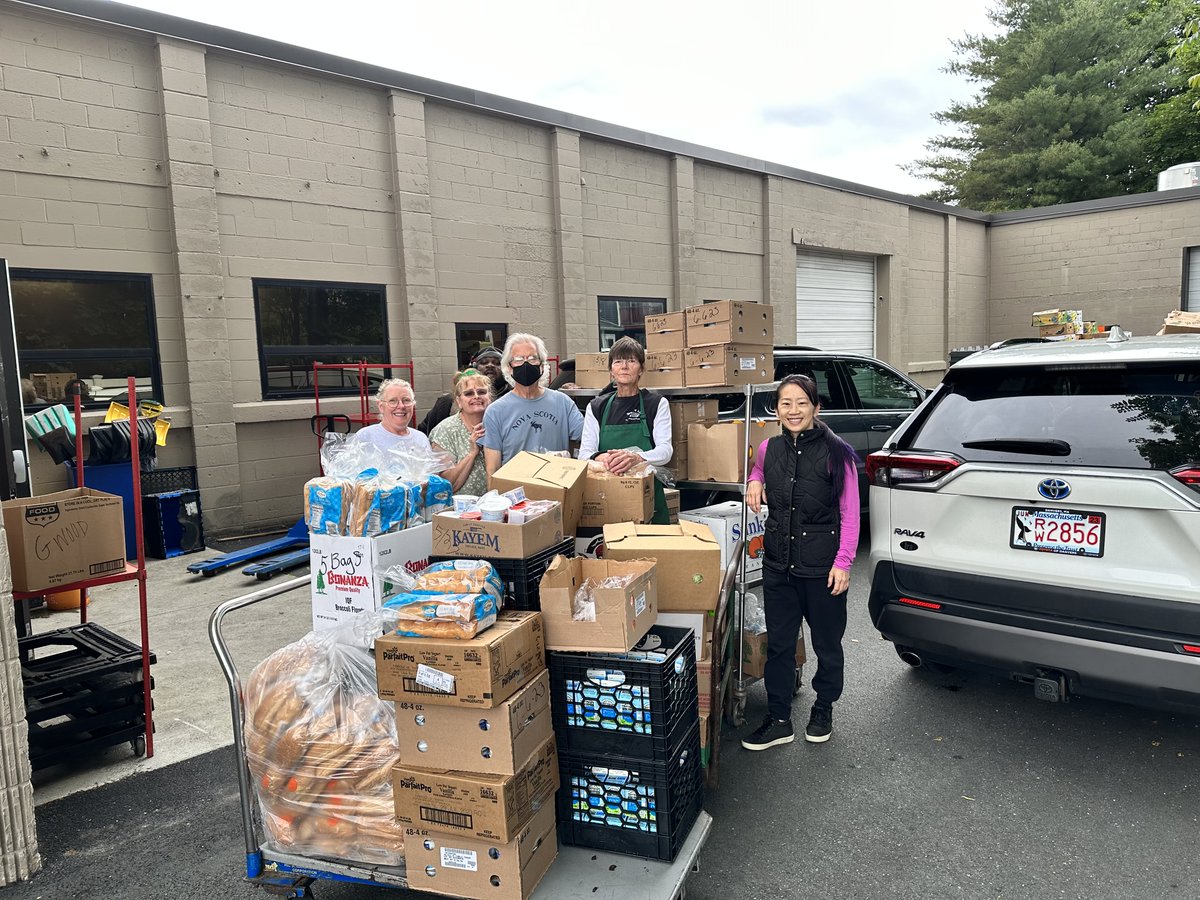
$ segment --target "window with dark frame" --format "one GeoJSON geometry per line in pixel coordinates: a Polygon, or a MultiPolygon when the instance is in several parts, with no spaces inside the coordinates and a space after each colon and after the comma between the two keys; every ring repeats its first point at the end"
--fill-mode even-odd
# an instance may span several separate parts
{"type": "Polygon", "coordinates": [[[598,300],[599,324],[599,351],[608,350],[620,337],[631,336],[645,346],[645,316],[664,314],[666,310],[666,298],[622,297],[600,296],[598,300]]]}
{"type": "Polygon", "coordinates": [[[1184,311],[1200,312],[1200,247],[1191,247],[1185,249],[1185,268],[1180,308],[1184,311]]]}
{"type": "MultiPolygon", "coordinates": [[[[388,362],[385,289],[382,285],[255,279],[253,285],[263,399],[281,399],[313,396],[313,363],[342,364],[365,362],[383,364],[388,362]]],[[[356,370],[321,370],[321,395],[354,394],[360,390],[356,370]]],[[[381,370],[367,376],[371,382],[383,376],[381,370]]]]}
{"type": "Polygon", "coordinates": [[[476,354],[482,349],[489,346],[502,350],[508,334],[508,325],[501,323],[480,324],[476,323],[461,323],[456,325],[456,342],[457,366],[459,370],[467,367],[476,354]]]}
{"type": "Polygon", "coordinates": [[[139,398],[164,402],[151,275],[142,274],[106,273],[24,269],[10,269],[14,326],[23,389],[34,398],[26,405],[33,408],[65,401],[65,387],[74,379],[80,380],[83,404],[88,407],[106,406],[112,399],[127,399],[127,377],[135,376],[139,398]]]}

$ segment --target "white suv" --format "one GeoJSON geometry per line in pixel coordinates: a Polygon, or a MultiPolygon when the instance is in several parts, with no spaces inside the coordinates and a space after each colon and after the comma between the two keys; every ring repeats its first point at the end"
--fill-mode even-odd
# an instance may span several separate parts
{"type": "Polygon", "coordinates": [[[1029,344],[984,350],[952,366],[943,382],[867,463],[871,514],[871,619],[909,665],[964,666],[997,671],[1034,685],[1035,696],[1056,701],[1076,693],[1144,703],[1192,713],[1200,712],[1200,335],[1029,344]]]}

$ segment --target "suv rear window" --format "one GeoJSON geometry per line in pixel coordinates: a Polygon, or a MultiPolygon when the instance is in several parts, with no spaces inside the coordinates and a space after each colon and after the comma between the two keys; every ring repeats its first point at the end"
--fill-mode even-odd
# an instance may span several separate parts
{"type": "Polygon", "coordinates": [[[1200,363],[1122,364],[1102,367],[1054,366],[961,369],[949,372],[942,390],[915,430],[904,437],[901,448],[952,452],[969,461],[1029,462],[1107,467],[1168,469],[1200,461],[1200,363]]]}

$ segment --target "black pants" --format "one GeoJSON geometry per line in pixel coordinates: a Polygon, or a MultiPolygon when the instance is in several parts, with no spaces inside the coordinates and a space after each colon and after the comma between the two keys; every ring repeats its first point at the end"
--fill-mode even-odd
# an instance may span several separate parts
{"type": "Polygon", "coordinates": [[[826,577],[796,577],[772,571],[764,565],[763,572],[764,607],[767,626],[767,655],[764,678],[768,699],[768,712],[773,718],[781,720],[790,718],[795,676],[795,652],[802,620],[808,621],[810,647],[817,657],[817,670],[811,682],[819,705],[831,705],[840,698],[843,689],[844,659],[842,640],[847,624],[847,594],[831,596],[826,577]]]}

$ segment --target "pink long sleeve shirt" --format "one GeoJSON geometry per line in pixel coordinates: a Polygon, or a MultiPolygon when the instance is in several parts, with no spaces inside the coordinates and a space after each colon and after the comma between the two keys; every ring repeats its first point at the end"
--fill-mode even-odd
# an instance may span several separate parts
{"type": "MultiPolygon", "coordinates": [[[[860,508],[857,470],[853,460],[847,460],[842,493],[839,501],[840,523],[840,533],[839,548],[834,563],[835,567],[848,571],[854,562],[859,539],[860,527],[860,508]]],[[[763,465],[769,438],[761,442],[748,481],[757,481],[765,485],[763,465]]]]}

